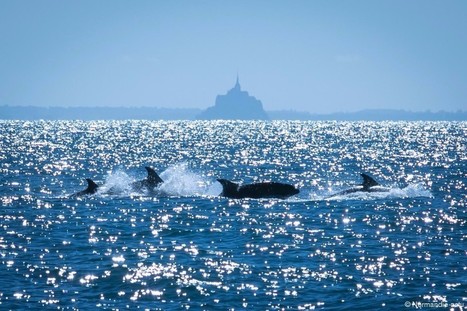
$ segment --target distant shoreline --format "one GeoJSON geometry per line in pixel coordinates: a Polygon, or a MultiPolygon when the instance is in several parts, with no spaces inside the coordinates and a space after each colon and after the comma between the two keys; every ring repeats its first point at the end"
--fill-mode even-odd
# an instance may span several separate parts
{"type": "MultiPolygon", "coordinates": [[[[168,108],[146,107],[49,107],[27,106],[9,106],[5,105],[0,107],[0,120],[126,120],[130,119],[149,120],[195,120],[205,110],[193,108],[168,108]]],[[[344,112],[324,114],[315,114],[307,112],[290,110],[280,110],[266,111],[271,120],[311,120],[318,121],[322,120],[351,121],[467,121],[467,111],[462,111],[450,112],[446,111],[432,112],[430,111],[418,112],[390,109],[370,109],[353,112],[344,112]]]]}

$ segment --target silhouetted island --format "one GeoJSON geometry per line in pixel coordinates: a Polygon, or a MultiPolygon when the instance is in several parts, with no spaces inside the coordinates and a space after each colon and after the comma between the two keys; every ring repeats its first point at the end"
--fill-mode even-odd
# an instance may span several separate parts
{"type": "Polygon", "coordinates": [[[197,117],[197,119],[204,120],[226,119],[231,120],[270,120],[267,114],[264,110],[261,101],[252,96],[246,91],[241,90],[238,75],[235,86],[224,95],[218,95],[216,98],[215,105],[201,112],[197,117]]]}

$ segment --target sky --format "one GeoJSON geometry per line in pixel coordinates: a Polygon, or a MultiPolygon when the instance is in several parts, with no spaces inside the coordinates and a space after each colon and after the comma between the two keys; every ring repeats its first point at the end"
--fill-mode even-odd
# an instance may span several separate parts
{"type": "Polygon", "coordinates": [[[0,0],[0,105],[67,106],[109,106],[187,108],[206,108],[213,105],[218,94],[224,94],[233,87],[238,74],[243,89],[262,101],[265,110],[294,110],[315,113],[350,112],[366,109],[402,109],[412,111],[467,110],[467,0],[362,0],[342,1],[332,0],[280,1],[240,0],[226,1],[90,0],[0,0]]]}

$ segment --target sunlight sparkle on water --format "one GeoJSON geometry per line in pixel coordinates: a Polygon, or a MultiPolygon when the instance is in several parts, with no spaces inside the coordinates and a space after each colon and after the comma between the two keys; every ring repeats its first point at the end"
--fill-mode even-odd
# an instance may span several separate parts
{"type": "Polygon", "coordinates": [[[40,121],[36,122],[0,121],[1,215],[0,260],[0,305],[6,309],[28,308],[87,309],[228,309],[289,310],[369,308],[368,301],[378,309],[402,309],[405,301],[465,303],[465,233],[467,204],[466,143],[467,124],[463,122],[357,122],[125,121],[40,121]],[[227,199],[218,196],[223,191],[216,178],[224,178],[243,184],[265,181],[285,182],[300,187],[300,193],[288,199],[227,199]],[[331,196],[361,183],[360,172],[370,173],[388,191],[331,196]],[[153,193],[133,191],[131,183],[146,178],[145,165],[154,168],[165,182],[153,193]],[[85,188],[85,178],[90,178],[103,187],[96,195],[75,199],[68,196],[85,188]]]}

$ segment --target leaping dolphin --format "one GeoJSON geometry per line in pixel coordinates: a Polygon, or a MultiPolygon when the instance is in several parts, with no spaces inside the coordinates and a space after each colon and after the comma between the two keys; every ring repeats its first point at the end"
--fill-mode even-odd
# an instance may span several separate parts
{"type": "Polygon", "coordinates": [[[222,184],[223,190],[220,196],[231,198],[277,198],[284,199],[299,193],[299,190],[292,185],[274,182],[266,182],[250,184],[240,186],[240,185],[225,179],[217,179],[218,182],[222,184]]]}
{"type": "Polygon", "coordinates": [[[133,182],[131,185],[132,189],[136,191],[140,191],[144,188],[151,191],[152,190],[157,186],[162,183],[163,183],[163,181],[155,171],[155,170],[150,167],[145,167],[148,173],[147,178],[139,181],[133,182]]]}
{"type": "Polygon", "coordinates": [[[362,184],[357,186],[337,193],[330,196],[331,197],[339,196],[358,192],[387,192],[390,190],[387,188],[383,187],[371,177],[364,173],[359,174],[362,176],[363,180],[362,184]]]}
{"type": "Polygon", "coordinates": [[[82,196],[95,194],[97,191],[99,187],[93,180],[87,178],[86,180],[88,185],[87,188],[70,196],[70,198],[80,197],[82,196]]]}

